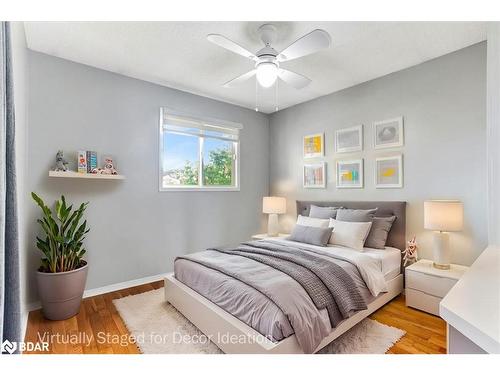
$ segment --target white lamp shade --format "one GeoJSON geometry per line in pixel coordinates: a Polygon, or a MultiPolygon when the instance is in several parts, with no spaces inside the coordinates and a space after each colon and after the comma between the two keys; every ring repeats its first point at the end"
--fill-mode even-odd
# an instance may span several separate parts
{"type": "Polygon", "coordinates": [[[286,199],[282,197],[263,197],[263,213],[270,214],[282,214],[286,213],[286,199]]]}
{"type": "Polygon", "coordinates": [[[447,232],[452,231],[461,231],[463,228],[463,203],[459,201],[445,200],[424,201],[424,225],[425,229],[439,231],[443,231],[447,232]]]}

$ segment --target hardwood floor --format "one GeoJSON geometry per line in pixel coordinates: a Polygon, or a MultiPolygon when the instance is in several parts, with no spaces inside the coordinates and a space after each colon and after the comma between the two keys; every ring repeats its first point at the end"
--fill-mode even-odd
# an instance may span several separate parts
{"type": "Polygon", "coordinates": [[[406,306],[404,296],[401,295],[369,316],[381,323],[391,326],[399,328],[407,332],[387,353],[398,354],[446,354],[446,324],[444,320],[438,317],[406,306]]]}
{"type": "MultiPolygon", "coordinates": [[[[106,354],[136,354],[140,352],[136,345],[126,340],[114,340],[118,338],[128,338],[128,331],[111,300],[141,293],[162,287],[164,282],[160,281],[84,299],[78,315],[64,321],[51,321],[44,319],[40,310],[30,312],[29,316],[25,341],[35,343],[44,341],[44,334],[49,337],[59,334],[62,339],[54,341],[50,344],[48,353],[73,354],[99,353],[106,354]],[[107,334],[115,339],[109,340],[99,340],[107,334]],[[73,342],[67,338],[77,338],[79,343],[73,342]]],[[[398,354],[446,353],[446,323],[438,317],[405,306],[404,296],[400,296],[395,299],[374,313],[370,317],[382,323],[402,329],[408,333],[390,349],[387,353],[398,354]]],[[[29,354],[41,352],[26,352],[29,354]]]]}
{"type": "Polygon", "coordinates": [[[51,321],[43,318],[41,310],[33,311],[29,313],[25,342],[43,342],[43,335],[52,336],[59,333],[63,337],[77,337],[82,344],[62,343],[57,340],[50,344],[48,353],[67,354],[140,354],[138,347],[133,343],[127,343],[123,345],[105,340],[100,340],[98,335],[109,334],[113,337],[126,337],[129,333],[111,300],[145,292],[163,287],[163,281],[151,283],[83,299],[79,314],[64,321],[51,321]]]}

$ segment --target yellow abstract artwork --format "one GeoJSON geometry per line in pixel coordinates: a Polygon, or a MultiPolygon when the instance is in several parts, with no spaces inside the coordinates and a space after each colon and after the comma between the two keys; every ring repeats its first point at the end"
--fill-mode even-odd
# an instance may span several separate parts
{"type": "Polygon", "coordinates": [[[346,181],[352,181],[353,179],[353,175],[352,171],[344,171],[342,175],[342,179],[346,181]]]}
{"type": "Polygon", "coordinates": [[[387,168],[383,170],[382,175],[384,177],[390,177],[395,175],[396,171],[394,168],[387,168]]]}
{"type": "Polygon", "coordinates": [[[363,158],[358,160],[351,160],[337,161],[336,166],[337,173],[336,184],[337,188],[363,188],[363,158]]]}
{"type": "Polygon", "coordinates": [[[321,134],[314,134],[316,135],[305,136],[304,139],[304,157],[314,157],[323,156],[323,135],[321,134]]]}
{"type": "Polygon", "coordinates": [[[375,168],[376,178],[376,188],[403,188],[403,162],[402,155],[396,155],[392,156],[376,158],[375,168]]]}

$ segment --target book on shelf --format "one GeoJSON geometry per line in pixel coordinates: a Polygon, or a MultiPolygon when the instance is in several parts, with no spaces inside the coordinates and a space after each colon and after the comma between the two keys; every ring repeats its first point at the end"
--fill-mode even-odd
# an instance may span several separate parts
{"type": "Polygon", "coordinates": [[[77,167],[78,173],[87,173],[87,155],[86,151],[78,151],[78,169],[77,167]]]}
{"type": "Polygon", "coordinates": [[[86,152],[87,160],[87,173],[91,173],[93,169],[96,169],[97,167],[97,153],[94,151],[88,151],[86,152]]]}

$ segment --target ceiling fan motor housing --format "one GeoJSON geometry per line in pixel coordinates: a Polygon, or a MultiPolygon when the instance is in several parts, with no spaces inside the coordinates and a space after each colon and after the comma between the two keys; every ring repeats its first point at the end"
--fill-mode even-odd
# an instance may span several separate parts
{"type": "Polygon", "coordinates": [[[271,63],[279,67],[279,63],[276,58],[276,55],[266,54],[262,54],[264,55],[258,55],[258,60],[255,65],[256,69],[260,64],[267,63],[265,64],[271,63]]]}
{"type": "Polygon", "coordinates": [[[277,34],[277,30],[275,26],[271,24],[264,24],[259,27],[258,31],[261,37],[261,39],[265,45],[265,47],[259,50],[256,54],[260,61],[255,65],[257,65],[261,62],[275,62],[276,58],[279,53],[275,49],[271,47],[271,44],[275,42],[277,34]]]}
{"type": "Polygon", "coordinates": [[[265,57],[275,57],[279,54],[274,48],[267,46],[261,49],[262,50],[257,51],[256,56],[260,58],[265,57]]]}

